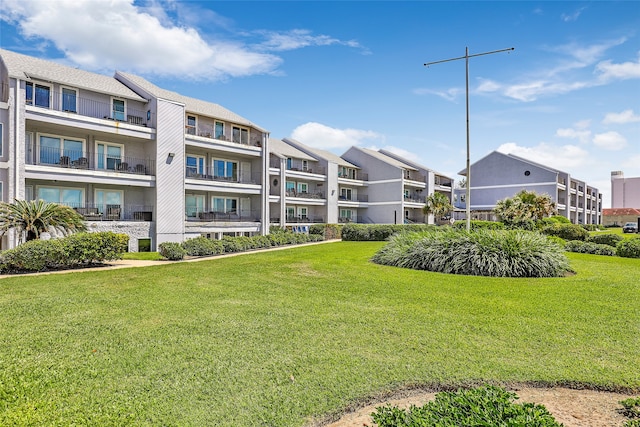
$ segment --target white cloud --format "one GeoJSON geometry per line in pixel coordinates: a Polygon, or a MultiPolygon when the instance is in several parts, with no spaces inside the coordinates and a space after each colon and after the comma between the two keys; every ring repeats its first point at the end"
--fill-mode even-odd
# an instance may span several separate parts
{"type": "Polygon", "coordinates": [[[330,150],[333,149],[346,149],[354,145],[359,146],[363,145],[372,141],[384,141],[384,136],[373,131],[354,129],[340,129],[334,128],[315,122],[309,122],[295,128],[290,137],[308,145],[317,148],[330,150]]]}
{"type": "Polygon", "coordinates": [[[615,64],[610,60],[603,61],[597,64],[596,69],[600,73],[600,77],[605,80],[616,79],[624,80],[625,79],[640,78],[640,54],[636,62],[631,62],[631,61],[618,64],[615,64]]]}
{"type": "Polygon", "coordinates": [[[561,128],[556,131],[556,136],[572,139],[578,139],[582,143],[587,143],[591,135],[591,131],[587,130],[578,130],[570,128],[561,128]]]}
{"type": "Polygon", "coordinates": [[[631,123],[640,122],[640,115],[635,115],[633,110],[629,109],[618,113],[607,113],[603,121],[604,124],[624,124],[631,123]]]}
{"type": "Polygon", "coordinates": [[[301,29],[296,29],[281,33],[268,31],[257,32],[263,35],[267,40],[257,46],[262,50],[275,51],[283,51],[297,49],[304,47],[313,46],[343,45],[356,48],[363,48],[358,42],[354,40],[345,41],[325,35],[312,35],[309,30],[301,29]]]}
{"type": "Polygon", "coordinates": [[[440,97],[448,101],[455,101],[460,94],[464,93],[464,90],[459,88],[451,88],[445,91],[440,91],[424,88],[418,88],[413,90],[413,93],[417,95],[435,95],[440,97]]]}
{"type": "Polygon", "coordinates": [[[580,147],[575,145],[570,145],[558,146],[543,142],[534,147],[526,147],[520,146],[515,143],[506,143],[498,147],[497,151],[507,154],[512,154],[559,170],[568,171],[587,165],[589,162],[589,156],[587,151],[580,147]]]}
{"type": "Polygon", "coordinates": [[[565,22],[569,22],[576,21],[584,10],[587,8],[583,7],[570,14],[563,14],[561,15],[561,19],[565,22]]]}
{"type": "Polygon", "coordinates": [[[599,147],[606,150],[615,151],[621,150],[627,146],[627,142],[626,138],[617,132],[613,131],[609,131],[601,134],[596,134],[593,139],[594,144],[599,147]]]}

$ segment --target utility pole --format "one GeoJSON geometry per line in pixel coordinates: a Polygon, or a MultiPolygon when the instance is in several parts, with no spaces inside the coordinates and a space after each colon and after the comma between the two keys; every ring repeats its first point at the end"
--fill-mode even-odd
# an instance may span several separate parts
{"type": "Polygon", "coordinates": [[[466,47],[464,56],[431,62],[424,63],[424,66],[428,67],[431,65],[465,59],[466,67],[466,198],[465,202],[466,212],[466,230],[470,231],[470,207],[471,203],[470,196],[471,183],[470,176],[470,137],[469,114],[469,58],[503,52],[509,52],[515,49],[514,47],[492,51],[469,55],[468,47],[466,47]]]}

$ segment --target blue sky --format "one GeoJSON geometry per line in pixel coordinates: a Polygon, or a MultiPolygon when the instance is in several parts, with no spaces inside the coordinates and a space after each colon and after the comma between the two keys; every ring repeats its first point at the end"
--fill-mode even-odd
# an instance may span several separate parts
{"type": "Polygon", "coordinates": [[[622,169],[627,177],[640,176],[640,3],[633,1],[609,1],[385,2],[275,1],[83,0],[2,0],[0,44],[3,48],[110,75],[117,69],[140,75],[165,88],[220,104],[266,128],[275,138],[293,137],[309,145],[341,154],[352,145],[392,150],[452,176],[464,168],[466,153],[465,102],[465,65],[463,60],[424,67],[425,62],[464,56],[466,46],[472,54],[514,47],[515,51],[470,58],[470,118],[472,163],[494,150],[509,152],[568,172],[599,187],[609,208],[610,171],[622,169]]]}

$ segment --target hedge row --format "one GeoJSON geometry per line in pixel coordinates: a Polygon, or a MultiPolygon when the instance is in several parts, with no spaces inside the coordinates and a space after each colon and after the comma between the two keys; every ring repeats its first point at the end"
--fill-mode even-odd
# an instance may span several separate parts
{"type": "Polygon", "coordinates": [[[73,234],[63,238],[48,240],[35,240],[29,241],[13,249],[7,250],[0,254],[0,272],[5,273],[37,272],[51,270],[69,269],[84,267],[122,258],[122,254],[127,250],[129,237],[125,234],[119,234],[111,232],[105,232],[89,233],[83,232],[73,234]]]}
{"type": "Polygon", "coordinates": [[[606,244],[599,244],[597,243],[574,240],[572,241],[568,241],[565,246],[565,250],[569,252],[585,253],[590,254],[612,256],[616,255],[616,249],[606,244]]]}
{"type": "Polygon", "coordinates": [[[319,241],[323,241],[323,236],[319,234],[313,234],[295,233],[277,228],[271,230],[270,234],[265,236],[259,235],[250,237],[242,236],[234,237],[226,236],[219,240],[214,240],[203,237],[198,237],[189,239],[182,243],[166,242],[160,244],[158,249],[161,256],[169,260],[180,260],[187,256],[206,256],[227,253],[242,252],[255,249],[260,249],[292,244],[296,244],[319,241]]]}
{"type": "Polygon", "coordinates": [[[342,229],[342,241],[384,241],[394,234],[401,232],[418,232],[430,230],[437,227],[433,225],[419,224],[395,225],[389,224],[385,225],[371,224],[345,224],[342,229]]]}

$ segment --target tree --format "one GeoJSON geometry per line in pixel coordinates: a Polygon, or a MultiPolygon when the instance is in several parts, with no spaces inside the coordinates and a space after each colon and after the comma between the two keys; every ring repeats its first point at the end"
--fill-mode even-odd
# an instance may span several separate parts
{"type": "Polygon", "coordinates": [[[21,239],[24,231],[26,234],[26,241],[34,240],[39,238],[41,233],[49,231],[51,228],[64,234],[68,234],[79,231],[85,231],[86,227],[83,216],[79,214],[70,207],[54,203],[46,202],[42,200],[34,201],[16,200],[12,203],[0,202],[0,235],[4,235],[9,229],[14,229],[19,234],[21,239]]]}
{"type": "Polygon", "coordinates": [[[423,213],[426,215],[433,214],[436,218],[436,223],[438,219],[445,216],[453,210],[453,207],[449,199],[444,193],[435,192],[427,197],[425,206],[423,208],[423,213]]]}
{"type": "Polygon", "coordinates": [[[504,199],[497,202],[493,211],[500,220],[509,226],[518,226],[540,220],[555,213],[555,204],[547,194],[538,195],[538,193],[522,190],[513,197],[504,199]]]}

